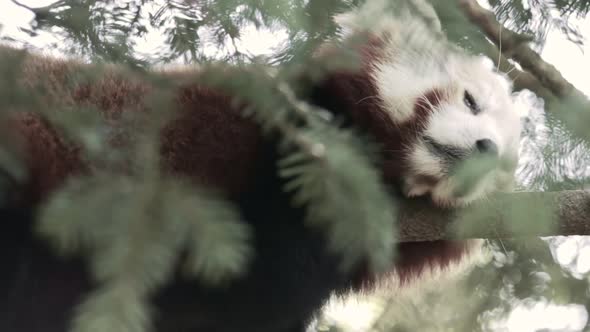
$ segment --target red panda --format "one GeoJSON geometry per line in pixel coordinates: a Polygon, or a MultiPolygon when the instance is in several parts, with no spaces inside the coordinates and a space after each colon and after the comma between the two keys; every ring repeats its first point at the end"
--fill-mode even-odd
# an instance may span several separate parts
{"type": "MultiPolygon", "coordinates": [[[[494,191],[509,190],[518,155],[519,120],[510,100],[510,86],[480,59],[453,48],[418,19],[381,17],[381,2],[376,0],[338,19],[343,28],[351,30],[343,38],[366,37],[359,47],[361,69],[332,72],[305,88],[302,98],[346,120],[346,124],[364,131],[380,144],[382,178],[408,197],[428,196],[435,205],[449,207],[465,205],[494,191]],[[464,183],[451,172],[458,162],[476,155],[492,156],[500,162],[482,172],[476,182],[464,183]]],[[[161,131],[160,151],[163,171],[196,185],[216,188],[234,201],[253,230],[255,257],[246,275],[222,289],[209,289],[184,281],[178,281],[159,292],[154,301],[165,320],[157,322],[157,331],[256,331],[302,332],[309,321],[330,295],[370,281],[373,276],[361,269],[345,273],[340,270],[338,257],[325,250],[323,237],[302,225],[303,211],[293,208],[276,172],[277,148],[252,120],[242,116],[229,95],[195,83],[184,84],[183,73],[161,74],[179,78],[174,98],[179,112],[161,131]],[[190,302],[190,308],[178,304],[190,302]]],[[[28,173],[27,182],[11,189],[10,205],[0,211],[8,229],[3,231],[2,241],[9,250],[3,251],[1,273],[5,279],[7,295],[0,302],[0,331],[61,332],[66,330],[74,308],[92,286],[80,261],[60,261],[30,233],[36,207],[74,175],[92,173],[99,166],[90,164],[82,158],[78,147],[70,143],[39,114],[19,113],[5,123],[4,131],[17,138],[28,173]]],[[[98,81],[87,84],[71,84],[70,75],[83,66],[67,61],[28,56],[23,65],[24,85],[33,90],[37,81],[43,81],[47,109],[59,109],[69,105],[87,105],[95,107],[112,129],[111,147],[122,149],[132,141],[134,125],[124,123],[125,114],[141,115],[149,106],[146,97],[159,87],[142,80],[127,77],[115,69],[108,69],[98,81]]],[[[430,266],[443,266],[461,257],[470,244],[462,242],[436,241],[398,244],[395,272],[399,277],[409,279],[430,266]]],[[[318,56],[331,56],[329,47],[318,52],[318,56]]]]}

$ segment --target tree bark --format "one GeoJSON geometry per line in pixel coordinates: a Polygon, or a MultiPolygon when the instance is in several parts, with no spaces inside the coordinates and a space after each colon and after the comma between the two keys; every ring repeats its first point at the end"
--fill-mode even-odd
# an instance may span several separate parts
{"type": "Polygon", "coordinates": [[[516,74],[511,75],[511,77],[518,77],[525,73],[524,79],[516,84],[523,88],[527,88],[541,96],[546,95],[546,91],[539,91],[541,87],[544,87],[553,93],[553,95],[559,98],[569,97],[573,95],[583,96],[584,94],[564,78],[558,70],[552,65],[543,60],[540,55],[528,46],[528,38],[506,28],[496,20],[494,13],[480,6],[476,0],[458,0],[458,4],[462,11],[473,24],[477,25],[486,36],[499,48],[501,44],[501,52],[503,57],[512,59],[517,62],[525,71],[515,70],[516,74]],[[531,77],[525,74],[532,75],[538,82],[533,82],[531,77]]]}
{"type": "Polygon", "coordinates": [[[545,192],[521,192],[496,195],[488,200],[479,202],[463,209],[447,210],[432,208],[423,201],[419,200],[404,200],[400,202],[399,225],[399,238],[400,242],[428,241],[444,239],[487,238],[500,238],[567,235],[590,235],[590,191],[577,190],[575,191],[545,192]]]}
{"type": "Polygon", "coordinates": [[[481,7],[476,0],[457,0],[457,5],[471,23],[477,26],[493,43],[485,52],[498,66],[500,70],[506,73],[513,81],[515,90],[529,89],[545,101],[545,109],[568,126],[571,133],[589,143],[590,135],[587,129],[587,125],[590,121],[590,101],[586,95],[565,79],[555,67],[542,59],[540,55],[529,47],[527,37],[505,28],[496,18],[493,12],[481,7]],[[519,70],[509,63],[508,59],[517,62],[523,70],[519,70]]]}

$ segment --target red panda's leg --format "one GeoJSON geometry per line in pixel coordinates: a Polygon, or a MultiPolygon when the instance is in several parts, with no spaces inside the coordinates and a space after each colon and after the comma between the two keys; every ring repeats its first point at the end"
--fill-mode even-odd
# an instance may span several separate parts
{"type": "Polygon", "coordinates": [[[306,332],[308,324],[304,322],[299,322],[291,328],[288,329],[283,332],[306,332]]]}

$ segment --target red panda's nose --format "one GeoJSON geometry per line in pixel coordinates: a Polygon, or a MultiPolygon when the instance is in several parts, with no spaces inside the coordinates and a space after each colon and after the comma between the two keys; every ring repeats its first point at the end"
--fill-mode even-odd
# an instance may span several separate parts
{"type": "Polygon", "coordinates": [[[476,147],[479,152],[484,154],[496,156],[498,155],[498,148],[496,144],[490,139],[481,139],[476,141],[476,147]]]}

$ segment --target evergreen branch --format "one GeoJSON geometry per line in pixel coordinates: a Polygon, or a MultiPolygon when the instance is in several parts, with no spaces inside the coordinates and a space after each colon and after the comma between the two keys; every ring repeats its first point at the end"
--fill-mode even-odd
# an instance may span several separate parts
{"type": "Polygon", "coordinates": [[[253,249],[251,245],[252,234],[248,225],[241,221],[239,211],[230,203],[214,196],[196,193],[188,188],[176,192],[177,196],[172,201],[175,206],[170,212],[168,219],[176,218],[183,223],[187,223],[187,240],[188,258],[184,261],[186,273],[190,276],[194,276],[209,285],[218,285],[240,276],[247,272],[247,266],[253,255],[253,249]]]}
{"type": "Polygon", "coordinates": [[[115,283],[104,286],[96,290],[92,293],[76,308],[74,318],[71,324],[70,331],[77,332],[95,332],[99,331],[128,332],[142,332],[153,331],[151,319],[155,314],[150,309],[149,301],[131,285],[125,283],[119,284],[115,283]]]}
{"type": "Polygon", "coordinates": [[[279,163],[280,175],[288,180],[285,190],[294,192],[294,203],[307,209],[306,221],[309,225],[321,228],[327,234],[329,246],[332,250],[343,254],[342,268],[347,269],[358,263],[362,257],[367,257],[371,269],[380,270],[390,265],[395,240],[394,207],[377,171],[370,162],[370,145],[356,137],[351,131],[339,128],[325,119],[321,110],[316,110],[306,103],[298,100],[286,84],[268,75],[267,69],[253,66],[246,70],[235,69],[229,76],[220,75],[220,71],[213,68],[203,70],[200,77],[207,83],[226,91],[248,105],[244,113],[257,121],[266,133],[278,135],[280,152],[284,157],[279,163]],[[382,232],[388,228],[391,232],[382,232]]]}
{"type": "Polygon", "coordinates": [[[204,194],[178,183],[160,179],[134,179],[122,177],[115,179],[113,174],[100,174],[96,176],[71,180],[65,188],[54,194],[41,211],[38,232],[50,238],[61,254],[69,255],[88,250],[93,254],[95,278],[101,282],[119,278],[118,273],[128,274],[120,279],[128,278],[130,274],[145,278],[145,282],[138,282],[136,288],[145,285],[148,292],[167,279],[168,275],[154,276],[152,271],[168,269],[154,269],[155,265],[167,265],[175,260],[178,249],[187,245],[191,258],[206,255],[208,260],[196,259],[199,263],[189,262],[192,274],[202,276],[205,282],[214,282],[238,275],[243,271],[250,255],[249,241],[250,235],[248,227],[239,220],[239,214],[232,205],[214,196],[204,194]],[[142,266],[141,259],[148,259],[142,266]],[[161,264],[152,259],[160,259],[161,264]]]}
{"type": "Polygon", "coordinates": [[[279,83],[277,87],[291,110],[311,128],[298,131],[303,133],[295,137],[315,137],[313,144],[304,146],[307,150],[307,157],[315,160],[306,164],[296,153],[280,161],[282,175],[291,179],[287,186],[292,190],[298,188],[294,201],[307,207],[307,222],[322,224],[330,228],[330,247],[336,251],[344,252],[347,259],[343,262],[345,269],[350,267],[364,256],[369,257],[370,268],[377,270],[387,267],[391,261],[395,237],[394,214],[395,206],[381,183],[381,179],[374,167],[368,162],[371,156],[368,142],[363,142],[354,136],[352,132],[332,126],[322,117],[323,111],[297,99],[288,86],[279,83]],[[390,232],[382,232],[388,228],[390,232]]]}
{"type": "Polygon", "coordinates": [[[38,229],[44,236],[49,237],[62,253],[71,254],[83,250],[89,252],[92,276],[101,286],[80,306],[72,328],[76,332],[109,331],[148,331],[151,325],[148,302],[150,296],[172,278],[181,252],[186,249],[188,256],[185,262],[190,274],[209,284],[214,284],[233,278],[243,273],[251,255],[250,233],[247,225],[239,220],[239,215],[232,205],[211,195],[203,195],[180,184],[156,178],[134,181],[128,178],[113,179],[113,175],[104,174],[71,181],[64,189],[52,196],[42,211],[38,229]]]}
{"type": "Polygon", "coordinates": [[[328,230],[328,246],[333,250],[344,254],[343,269],[349,269],[363,257],[368,257],[371,269],[381,269],[389,265],[395,239],[394,214],[392,203],[380,182],[380,178],[373,168],[366,164],[366,157],[353,136],[345,132],[338,133],[325,127],[325,129],[303,131],[324,147],[325,154],[321,158],[303,155],[296,152],[283,159],[279,163],[281,176],[288,179],[285,190],[294,192],[294,203],[306,207],[306,219],[308,223],[328,230]]]}

